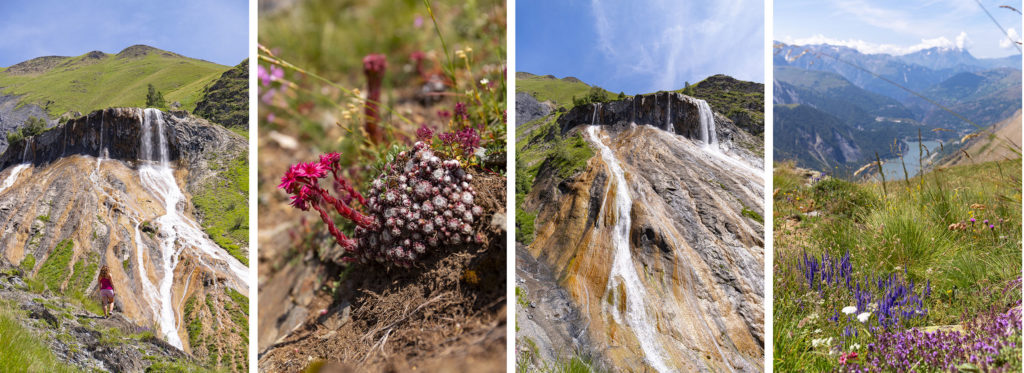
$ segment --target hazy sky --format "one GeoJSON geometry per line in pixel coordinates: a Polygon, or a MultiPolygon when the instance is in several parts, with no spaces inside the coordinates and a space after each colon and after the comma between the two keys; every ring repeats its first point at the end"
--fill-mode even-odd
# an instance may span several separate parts
{"type": "MultiPolygon", "coordinates": [[[[985,13],[975,0],[906,0],[902,1],[878,0],[774,0],[774,39],[792,44],[816,44],[825,43],[851,46],[864,53],[902,54],[937,46],[966,48],[975,57],[1001,57],[1020,53],[985,13]]],[[[981,0],[980,2],[1015,40],[1020,40],[1021,17],[1019,13],[998,7],[1005,4],[1021,10],[1021,0],[981,0]]]]}
{"type": "Polygon", "coordinates": [[[193,0],[171,1],[91,0],[1,0],[0,5],[0,66],[9,66],[32,58],[49,55],[76,56],[95,50],[114,54],[133,44],[145,44],[187,56],[227,65],[236,65],[248,56],[248,0],[193,0]]]}
{"type": "Polygon", "coordinates": [[[549,0],[518,0],[516,4],[516,70],[542,75],[574,76],[592,85],[596,84],[611,91],[631,94],[683,88],[686,82],[695,83],[711,75],[722,73],[739,79],[764,82],[764,2],[760,0],[683,1],[549,0]]]}

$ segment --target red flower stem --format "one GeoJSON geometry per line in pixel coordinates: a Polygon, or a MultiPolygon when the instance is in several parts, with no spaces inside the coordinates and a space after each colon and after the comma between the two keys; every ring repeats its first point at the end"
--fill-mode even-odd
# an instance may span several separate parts
{"type": "Polygon", "coordinates": [[[328,228],[330,232],[340,246],[348,252],[357,253],[355,241],[349,238],[339,231],[333,221],[319,203],[312,203],[312,207],[319,212],[321,218],[328,228]]]}
{"type": "Polygon", "coordinates": [[[318,192],[323,199],[325,203],[334,207],[337,212],[344,217],[351,220],[361,227],[374,230],[375,226],[373,219],[371,217],[364,215],[348,206],[341,201],[330,196],[324,190],[317,188],[318,192]]]}

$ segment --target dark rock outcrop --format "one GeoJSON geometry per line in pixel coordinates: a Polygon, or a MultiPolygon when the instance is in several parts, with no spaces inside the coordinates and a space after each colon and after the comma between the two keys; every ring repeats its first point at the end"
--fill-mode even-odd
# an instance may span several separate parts
{"type": "MultiPolygon", "coordinates": [[[[665,130],[670,122],[674,133],[696,140],[700,140],[700,116],[696,99],[676,92],[660,92],[652,94],[629,97],[621,100],[575,107],[560,117],[558,122],[563,134],[579,125],[620,125],[634,123],[640,125],[649,125],[665,130]]],[[[731,120],[716,112],[714,116],[716,133],[720,143],[739,142],[752,136],[737,127],[731,120]]]]}
{"type": "Polygon", "coordinates": [[[540,102],[530,94],[523,92],[518,92],[516,95],[516,125],[517,127],[541,117],[547,116],[552,110],[550,106],[544,103],[540,102]]]}
{"type": "MultiPolygon", "coordinates": [[[[0,157],[0,170],[21,163],[30,163],[36,166],[44,166],[71,155],[105,156],[109,159],[121,160],[132,163],[143,158],[141,154],[142,124],[142,108],[110,108],[96,111],[68,121],[41,134],[10,145],[0,157]]],[[[247,150],[245,140],[233,132],[182,111],[163,112],[164,128],[168,143],[169,160],[181,167],[188,168],[195,175],[190,175],[189,184],[195,179],[203,177],[203,170],[210,171],[205,165],[210,154],[221,156],[240,156],[247,150]]],[[[155,132],[159,128],[154,124],[151,128],[153,139],[157,138],[155,132]]]]}
{"type": "Polygon", "coordinates": [[[7,134],[15,131],[19,128],[23,126],[28,119],[33,117],[46,119],[49,126],[56,125],[57,121],[49,119],[49,116],[45,109],[35,104],[21,103],[22,96],[16,95],[11,95],[0,93],[0,153],[4,152],[9,145],[7,141],[7,134]]]}

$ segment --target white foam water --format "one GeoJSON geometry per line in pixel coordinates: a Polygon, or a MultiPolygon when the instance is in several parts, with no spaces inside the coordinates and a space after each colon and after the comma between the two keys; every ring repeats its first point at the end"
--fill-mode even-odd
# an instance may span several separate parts
{"type": "Polygon", "coordinates": [[[719,146],[716,130],[713,112],[707,102],[701,99],[693,99],[698,108],[701,140],[706,146],[712,150],[717,151],[719,146]]]}
{"type": "MultiPolygon", "coordinates": [[[[157,301],[153,304],[159,304],[159,310],[156,314],[163,333],[168,342],[182,349],[182,343],[178,335],[177,320],[174,313],[171,287],[174,283],[174,269],[177,265],[181,252],[186,249],[195,249],[195,258],[199,265],[209,268],[217,273],[223,273],[231,286],[244,294],[248,292],[248,268],[236,259],[228,254],[208,238],[199,225],[183,214],[178,205],[187,202],[174,177],[174,171],[170,166],[168,144],[164,129],[164,123],[161,111],[154,109],[144,109],[143,116],[141,154],[144,158],[139,169],[140,181],[149,193],[163,203],[165,214],[153,220],[160,232],[159,239],[162,268],[162,274],[156,287],[157,301]],[[155,151],[152,147],[154,123],[158,146],[156,159],[152,159],[155,151]]],[[[137,242],[141,247],[141,240],[137,242]]]]}
{"type": "MultiPolygon", "coordinates": [[[[658,343],[658,336],[653,322],[648,314],[646,299],[648,295],[635,267],[629,244],[629,231],[631,224],[631,216],[632,200],[623,170],[613,152],[598,136],[598,127],[590,126],[586,129],[591,141],[600,149],[601,155],[613,177],[615,198],[614,211],[615,222],[612,233],[612,242],[615,252],[606,292],[615,292],[620,284],[625,289],[625,315],[620,315],[619,304],[612,304],[612,314],[616,323],[623,323],[624,316],[625,322],[634,333],[649,365],[659,372],[669,372],[673,371],[664,361],[664,353],[658,343]]],[[[617,303],[622,299],[618,296],[612,296],[613,302],[617,303]]],[[[609,195],[613,191],[609,190],[605,195],[609,195]]]]}
{"type": "Polygon", "coordinates": [[[4,180],[2,184],[0,184],[0,193],[11,187],[17,179],[19,174],[31,165],[27,163],[22,163],[14,166],[11,172],[4,180]]]}
{"type": "Polygon", "coordinates": [[[667,108],[665,130],[671,133],[675,134],[675,129],[671,121],[671,116],[672,98],[673,94],[669,93],[667,96],[667,108]]]}

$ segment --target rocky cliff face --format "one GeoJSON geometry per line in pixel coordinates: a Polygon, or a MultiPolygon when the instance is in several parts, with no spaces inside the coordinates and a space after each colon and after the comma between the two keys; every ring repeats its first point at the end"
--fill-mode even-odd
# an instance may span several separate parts
{"type": "Polygon", "coordinates": [[[20,267],[28,279],[46,291],[87,304],[98,300],[96,278],[99,266],[109,266],[117,294],[118,311],[130,322],[151,328],[156,336],[207,365],[238,371],[247,370],[248,286],[245,266],[224,252],[206,236],[195,221],[190,196],[194,189],[219,173],[211,164],[211,159],[243,157],[246,143],[238,135],[182,112],[164,113],[151,109],[117,108],[93,112],[39,135],[14,144],[0,158],[0,267],[20,267]]]}
{"type": "MultiPolygon", "coordinates": [[[[567,292],[572,306],[531,306],[532,325],[558,324],[536,318],[579,320],[565,330],[536,332],[530,340],[568,340],[572,345],[556,347],[590,356],[611,370],[640,372],[731,371],[762,371],[763,348],[763,196],[762,163],[740,144],[758,142],[718,113],[712,113],[702,101],[674,93],[661,93],[571,110],[560,117],[561,130],[570,134],[578,132],[591,144],[595,154],[582,171],[568,178],[559,178],[556,169],[542,167],[524,208],[536,212],[536,238],[526,250],[554,273],[550,276],[567,292]]],[[[543,302],[557,293],[534,284],[544,277],[520,274],[518,284],[525,286],[529,302],[543,302]]]]}
{"type": "Polygon", "coordinates": [[[55,125],[56,121],[49,120],[49,116],[42,107],[32,104],[25,104],[21,102],[20,96],[0,93],[0,153],[4,152],[8,146],[7,134],[15,131],[25,123],[29,118],[34,117],[44,119],[51,125],[55,125]]]}
{"type": "Polygon", "coordinates": [[[660,92],[647,95],[639,95],[621,100],[575,107],[560,117],[558,122],[564,134],[579,125],[615,125],[640,124],[652,126],[694,140],[700,140],[704,137],[716,137],[722,149],[755,164],[761,164],[761,158],[753,155],[752,150],[763,147],[763,141],[736,126],[730,119],[715,111],[703,101],[677,92],[660,92]],[[713,125],[705,120],[707,125],[702,127],[701,113],[713,117],[713,125]],[[714,133],[707,134],[703,133],[705,127],[714,133]]]}

